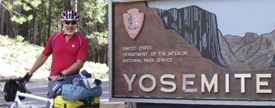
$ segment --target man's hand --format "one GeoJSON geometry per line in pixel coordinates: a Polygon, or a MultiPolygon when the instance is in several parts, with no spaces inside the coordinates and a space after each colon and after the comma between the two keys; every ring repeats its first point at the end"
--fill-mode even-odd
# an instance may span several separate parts
{"type": "Polygon", "coordinates": [[[64,74],[60,72],[55,75],[54,76],[64,77],[64,74]]]}
{"type": "Polygon", "coordinates": [[[50,76],[49,79],[53,82],[58,81],[56,80],[60,77],[58,76],[50,76]]]}
{"type": "Polygon", "coordinates": [[[24,81],[29,82],[29,81],[32,76],[31,74],[30,76],[27,72],[26,74],[23,78],[24,81]]]}
{"type": "Polygon", "coordinates": [[[65,78],[65,77],[61,72],[53,76],[51,76],[49,77],[52,82],[54,82],[60,80],[64,80],[65,78]]]}

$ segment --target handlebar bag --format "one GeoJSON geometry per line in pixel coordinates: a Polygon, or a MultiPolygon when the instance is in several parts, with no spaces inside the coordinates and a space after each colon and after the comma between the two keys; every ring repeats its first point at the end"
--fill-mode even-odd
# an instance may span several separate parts
{"type": "MultiPolygon", "coordinates": [[[[17,90],[21,92],[26,93],[26,90],[23,84],[17,82],[19,81],[15,79],[9,79],[5,84],[3,92],[4,92],[4,98],[6,102],[10,102],[15,100],[15,98],[17,90]]],[[[25,97],[19,96],[20,101],[21,100],[25,99],[25,97]]]]}

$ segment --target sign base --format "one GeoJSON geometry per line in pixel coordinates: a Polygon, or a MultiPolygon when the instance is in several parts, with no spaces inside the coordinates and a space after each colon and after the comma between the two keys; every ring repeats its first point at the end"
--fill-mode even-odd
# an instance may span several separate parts
{"type": "Polygon", "coordinates": [[[234,106],[218,105],[191,105],[175,104],[165,104],[149,103],[136,103],[136,108],[260,108],[258,107],[263,108],[270,108],[270,106],[234,106]]]}

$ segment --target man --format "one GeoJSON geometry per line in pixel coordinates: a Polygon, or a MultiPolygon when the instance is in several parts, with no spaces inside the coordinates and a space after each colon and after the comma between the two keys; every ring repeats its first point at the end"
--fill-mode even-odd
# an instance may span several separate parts
{"type": "Polygon", "coordinates": [[[30,71],[23,77],[24,80],[29,81],[29,80],[35,71],[41,67],[52,53],[52,58],[51,72],[49,78],[48,90],[49,90],[48,96],[51,95],[51,88],[54,81],[59,80],[57,79],[64,76],[68,76],[78,74],[80,69],[82,68],[86,59],[87,54],[88,50],[88,42],[86,38],[82,36],[77,33],[77,28],[78,24],[77,22],[79,17],[78,13],[72,10],[67,10],[62,12],[61,17],[63,29],[63,31],[53,34],[49,39],[47,43],[45,48],[40,56],[38,57],[30,71]]]}

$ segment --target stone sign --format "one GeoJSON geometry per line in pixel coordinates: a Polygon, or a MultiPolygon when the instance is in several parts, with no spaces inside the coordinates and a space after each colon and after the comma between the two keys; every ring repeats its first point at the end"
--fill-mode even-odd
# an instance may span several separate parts
{"type": "Polygon", "coordinates": [[[140,1],[136,2],[111,3],[113,11],[111,18],[112,22],[110,37],[110,72],[112,85],[111,100],[136,102],[171,103],[196,104],[204,104],[261,105],[274,105],[275,75],[274,59],[275,49],[274,39],[275,35],[274,31],[259,36],[254,33],[248,33],[243,37],[239,37],[231,35],[223,36],[217,25],[217,16],[214,14],[198,6],[190,6],[177,9],[173,8],[167,10],[148,7],[145,1],[140,1]]]}

